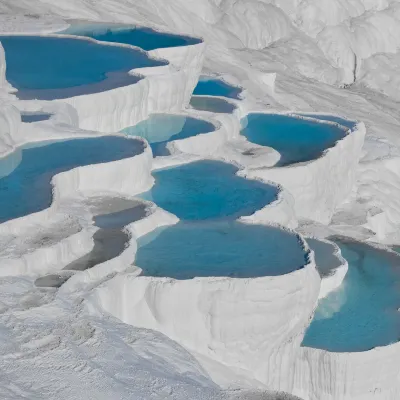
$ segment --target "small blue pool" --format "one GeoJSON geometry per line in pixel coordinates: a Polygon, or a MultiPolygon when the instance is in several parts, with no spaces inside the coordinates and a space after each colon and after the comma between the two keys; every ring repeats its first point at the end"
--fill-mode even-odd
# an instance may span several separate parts
{"type": "Polygon", "coordinates": [[[190,106],[195,109],[202,111],[217,113],[224,113],[229,114],[235,111],[236,107],[235,105],[223,99],[217,98],[210,96],[192,96],[190,102],[190,106]]]}
{"type": "Polygon", "coordinates": [[[185,223],[181,222],[174,226],[159,228],[144,236],[139,238],[136,259],[134,263],[142,269],[145,276],[168,277],[178,279],[189,279],[197,277],[222,276],[240,278],[249,278],[282,275],[303,267],[307,259],[307,255],[296,235],[275,227],[247,224],[231,221],[210,223],[185,223]]]}
{"type": "Polygon", "coordinates": [[[226,97],[234,99],[239,99],[239,96],[243,89],[229,84],[220,78],[216,78],[208,76],[201,76],[196,87],[193,92],[193,95],[218,96],[226,97]]]}
{"type": "Polygon", "coordinates": [[[87,139],[76,139],[59,142],[35,144],[36,147],[23,146],[8,156],[0,160],[0,176],[4,176],[0,181],[0,222],[23,216],[31,213],[40,211],[50,206],[52,199],[52,188],[50,183],[53,176],[58,173],[80,166],[108,162],[133,156],[143,151],[143,143],[135,140],[116,136],[107,136],[87,139]],[[5,177],[2,171],[11,172],[5,177]]]}
{"type": "Polygon", "coordinates": [[[171,141],[183,139],[200,134],[210,132],[215,130],[214,125],[206,121],[189,117],[182,115],[156,114],[152,114],[149,118],[132,127],[125,128],[121,132],[131,136],[139,136],[147,140],[149,143],[155,156],[167,154],[166,144],[171,141]]]}
{"type": "Polygon", "coordinates": [[[278,166],[285,166],[296,163],[310,161],[320,157],[326,149],[334,147],[335,143],[346,135],[346,131],[330,124],[319,123],[285,115],[272,114],[252,113],[242,120],[242,129],[241,133],[251,142],[259,145],[271,147],[278,151],[281,156],[278,166]]]}
{"type": "Polygon", "coordinates": [[[157,31],[149,28],[136,26],[128,26],[97,24],[74,24],[66,30],[59,33],[89,37],[101,41],[126,44],[136,46],[148,51],[163,48],[178,47],[191,45],[201,43],[200,39],[157,31]]]}
{"type": "Polygon", "coordinates": [[[22,113],[21,114],[21,121],[24,123],[31,123],[44,121],[49,120],[52,115],[52,114],[47,113],[33,112],[24,112],[22,113]]]}
{"type": "Polygon", "coordinates": [[[76,95],[98,92],[118,86],[124,86],[137,82],[139,78],[126,73],[134,68],[164,65],[163,61],[150,59],[145,52],[125,47],[111,46],[79,39],[56,37],[24,36],[0,36],[0,41],[4,48],[7,63],[6,78],[18,91],[17,96],[22,99],[43,99],[47,100],[70,97],[76,95]],[[114,73],[115,76],[111,77],[110,73],[114,73]]]}
{"type": "Polygon", "coordinates": [[[269,185],[253,180],[248,180],[236,175],[238,168],[232,165],[218,161],[205,160],[153,171],[155,183],[151,190],[141,195],[142,199],[149,200],[183,220],[200,220],[226,218],[234,219],[243,216],[250,215],[277,199],[279,189],[275,186],[269,185]]]}
{"type": "Polygon", "coordinates": [[[348,261],[349,269],[340,288],[330,294],[319,302],[313,321],[307,331],[302,346],[324,349],[333,352],[356,352],[369,350],[375,347],[388,345],[397,342],[400,337],[400,314],[398,310],[400,306],[400,257],[395,254],[374,248],[362,243],[335,239],[341,250],[343,257],[348,261]]]}

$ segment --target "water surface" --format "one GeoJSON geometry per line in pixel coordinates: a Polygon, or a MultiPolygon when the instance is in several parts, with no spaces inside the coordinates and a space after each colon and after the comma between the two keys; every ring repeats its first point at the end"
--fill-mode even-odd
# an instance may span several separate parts
{"type": "Polygon", "coordinates": [[[7,66],[6,77],[10,84],[18,90],[17,96],[22,99],[53,99],[70,97],[83,94],[92,93],[130,84],[137,82],[140,78],[127,74],[130,69],[163,65],[167,62],[150,59],[145,52],[129,48],[104,45],[86,40],[59,37],[33,36],[0,36],[0,41],[4,48],[7,66]]]}
{"type": "Polygon", "coordinates": [[[222,276],[240,278],[251,278],[263,276],[273,276],[285,274],[301,268],[305,265],[307,256],[297,236],[284,230],[274,227],[239,223],[232,221],[210,223],[189,223],[181,222],[173,226],[160,228],[138,239],[138,250],[134,264],[142,268],[144,276],[169,277],[177,279],[189,279],[197,277],[222,276]]]}
{"type": "Polygon", "coordinates": [[[77,24],[70,27],[61,33],[73,35],[89,37],[101,41],[127,44],[142,48],[147,51],[163,48],[178,47],[191,45],[201,43],[201,40],[199,39],[157,31],[150,28],[135,26],[122,26],[114,25],[108,26],[104,24],[77,24]]]}
{"type": "Polygon", "coordinates": [[[21,114],[21,121],[24,123],[31,123],[44,121],[49,120],[52,115],[53,114],[48,113],[34,112],[24,112],[22,113],[21,114]]]}
{"type": "Polygon", "coordinates": [[[234,99],[240,99],[239,95],[242,91],[242,89],[238,87],[232,85],[219,78],[216,78],[208,76],[201,76],[193,92],[193,95],[218,96],[226,97],[234,99]]]}
{"type": "Polygon", "coordinates": [[[400,306],[400,257],[395,254],[375,248],[359,242],[353,242],[343,239],[335,239],[341,250],[343,256],[348,262],[349,268],[342,284],[338,289],[332,292],[325,298],[320,300],[313,320],[305,335],[303,346],[318,348],[336,352],[356,352],[369,350],[375,347],[388,345],[397,342],[400,337],[400,314],[398,310],[400,306]]]}
{"type": "Polygon", "coordinates": [[[210,112],[217,113],[225,113],[229,114],[233,113],[236,108],[235,105],[225,100],[219,98],[215,98],[211,96],[192,96],[190,102],[190,106],[197,110],[210,112]]]}
{"type": "Polygon", "coordinates": [[[346,132],[338,127],[328,124],[324,124],[284,115],[272,114],[264,114],[252,113],[242,120],[242,129],[241,133],[251,142],[259,145],[271,147],[278,151],[281,156],[278,166],[285,166],[296,163],[310,161],[320,157],[326,149],[334,146],[336,142],[345,136],[346,132]]]}
{"type": "Polygon", "coordinates": [[[149,118],[141,122],[134,126],[126,128],[120,132],[130,136],[139,136],[147,140],[149,143],[155,156],[168,154],[166,147],[167,143],[171,141],[183,139],[201,134],[210,132],[215,130],[214,125],[204,120],[188,117],[184,115],[152,114],[149,118]]]}
{"type": "Polygon", "coordinates": [[[143,199],[152,201],[162,208],[184,220],[200,220],[224,218],[237,218],[241,216],[250,215],[277,199],[278,193],[278,188],[258,181],[245,179],[236,175],[238,168],[232,165],[218,161],[204,160],[158,170],[154,171],[155,184],[149,191],[140,195],[143,199]]]}
{"type": "Polygon", "coordinates": [[[0,177],[2,171],[11,172],[0,180],[0,222],[19,217],[42,210],[50,206],[52,199],[52,191],[51,180],[54,175],[61,172],[67,171],[76,167],[113,161],[133,156],[143,151],[143,143],[135,140],[116,136],[106,136],[86,139],[76,139],[50,143],[36,143],[34,148],[29,145],[21,147],[8,156],[0,160],[0,177]]]}

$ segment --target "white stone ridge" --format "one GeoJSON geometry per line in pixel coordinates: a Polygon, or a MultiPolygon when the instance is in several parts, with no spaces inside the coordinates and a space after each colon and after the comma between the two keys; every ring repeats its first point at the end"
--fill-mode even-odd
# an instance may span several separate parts
{"type": "MultiPolygon", "coordinates": [[[[9,104],[9,102],[1,101],[0,99],[0,158],[14,149],[15,138],[18,134],[20,129],[21,123],[21,119],[20,114],[16,108],[9,104]]],[[[1,171],[0,175],[3,176],[3,171],[1,171]]]]}
{"type": "Polygon", "coordinates": [[[400,342],[382,347],[378,347],[365,352],[343,353],[334,353],[323,350],[303,347],[300,350],[295,370],[295,380],[293,393],[307,400],[395,400],[399,399],[400,383],[400,367],[398,362],[400,355],[400,342]]]}
{"type": "MultiPolygon", "coordinates": [[[[325,297],[331,292],[340,287],[348,271],[348,262],[342,256],[339,246],[333,242],[325,239],[312,237],[314,239],[324,243],[331,247],[332,253],[328,255],[321,254],[323,255],[319,256],[324,258],[324,264],[329,264],[329,269],[326,265],[320,266],[315,256],[316,267],[320,274],[321,280],[321,284],[319,296],[319,300],[325,297]]],[[[306,237],[307,241],[311,237],[306,237]]]]}
{"type": "Polygon", "coordinates": [[[185,116],[202,119],[212,123],[215,127],[214,131],[206,133],[202,133],[195,136],[169,142],[167,147],[171,154],[175,155],[180,152],[192,154],[200,156],[211,156],[218,153],[228,142],[239,138],[240,128],[240,124],[238,119],[235,115],[227,114],[214,114],[213,112],[211,119],[208,113],[201,113],[194,111],[196,110],[189,109],[185,116]]]}
{"type": "Polygon", "coordinates": [[[298,218],[310,219],[325,224],[329,223],[336,208],[350,195],[355,181],[358,162],[360,157],[366,131],[363,123],[358,123],[356,127],[343,138],[336,143],[334,147],[327,149],[321,157],[315,160],[284,167],[276,167],[264,169],[252,169],[248,171],[249,177],[258,177],[281,184],[295,199],[295,211],[298,218]]]}
{"type": "Polygon", "coordinates": [[[293,390],[294,366],[303,336],[315,309],[320,285],[320,280],[311,254],[310,259],[304,268],[282,276],[249,279],[221,278],[197,278],[181,281],[168,278],[158,278],[137,276],[137,272],[117,275],[92,292],[87,301],[87,305],[91,310],[104,311],[131,325],[158,330],[196,354],[201,354],[232,368],[239,368],[243,374],[258,380],[272,390],[284,390],[289,391],[293,390]]]}
{"type": "Polygon", "coordinates": [[[237,175],[242,176],[247,179],[254,179],[270,185],[278,187],[278,194],[277,199],[263,207],[262,209],[258,210],[251,215],[239,217],[239,220],[245,223],[262,224],[268,225],[273,224],[279,225],[293,229],[297,228],[298,223],[294,209],[295,201],[289,192],[283,187],[273,182],[255,178],[251,178],[246,175],[246,170],[239,170],[237,175]]]}

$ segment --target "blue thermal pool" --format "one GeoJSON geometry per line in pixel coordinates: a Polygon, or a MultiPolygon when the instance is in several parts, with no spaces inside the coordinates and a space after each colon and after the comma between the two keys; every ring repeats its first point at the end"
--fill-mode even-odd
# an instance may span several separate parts
{"type": "Polygon", "coordinates": [[[52,199],[52,192],[51,179],[55,174],[72,169],[79,166],[108,162],[130,157],[143,152],[143,143],[135,140],[116,136],[105,136],[88,139],[75,139],[58,142],[35,144],[35,147],[29,146],[23,146],[18,149],[8,156],[0,160],[0,186],[0,222],[2,222],[42,210],[50,206],[52,199]]]}
{"type": "Polygon", "coordinates": [[[286,115],[253,113],[242,120],[242,129],[241,134],[245,136],[250,142],[264,146],[272,147],[280,153],[281,157],[277,165],[284,166],[300,162],[304,162],[313,160],[321,156],[324,151],[329,148],[334,147],[336,142],[346,136],[346,131],[336,126],[328,124],[314,122],[286,115]]]}
{"type": "Polygon", "coordinates": [[[298,115],[306,117],[313,118],[321,120],[326,121],[337,123],[349,129],[353,129],[356,125],[357,123],[354,121],[343,118],[337,116],[329,115],[309,114],[296,114],[298,115]]]}
{"type": "Polygon", "coordinates": [[[189,117],[182,115],[156,114],[152,114],[149,118],[141,122],[134,126],[126,128],[121,132],[130,136],[139,136],[146,139],[149,143],[155,156],[167,154],[166,144],[171,141],[183,139],[203,133],[208,133],[215,130],[214,125],[206,121],[189,117]]]}
{"type": "Polygon", "coordinates": [[[201,76],[196,87],[193,92],[193,95],[218,96],[226,97],[234,99],[239,99],[239,96],[243,89],[229,84],[220,78],[216,78],[208,76],[201,76]]]}
{"type": "Polygon", "coordinates": [[[101,41],[126,44],[136,46],[148,51],[161,48],[179,47],[201,43],[200,39],[193,38],[189,37],[161,32],[145,27],[129,26],[97,24],[74,24],[66,30],[59,33],[89,37],[101,41]]]}
{"type": "Polygon", "coordinates": [[[275,186],[262,183],[258,181],[245,179],[236,175],[238,168],[232,165],[218,161],[205,160],[157,170],[153,172],[155,183],[151,190],[138,196],[143,199],[152,201],[162,208],[170,212],[183,220],[198,220],[228,218],[236,218],[243,216],[250,215],[277,199],[279,189],[275,186]]]}
{"type": "Polygon", "coordinates": [[[86,40],[57,37],[23,36],[0,36],[0,41],[4,48],[6,59],[6,79],[18,90],[17,96],[22,99],[38,99],[51,100],[107,90],[115,87],[124,86],[137,82],[140,78],[132,75],[128,75],[128,71],[135,68],[156,66],[165,64],[165,62],[151,59],[142,51],[124,47],[104,45],[86,40]]]}
{"type": "Polygon", "coordinates": [[[363,243],[347,241],[343,239],[335,239],[341,250],[343,256],[348,262],[349,268],[342,284],[336,291],[332,292],[325,298],[320,300],[313,320],[305,335],[302,345],[308,347],[319,348],[334,352],[357,352],[369,350],[375,347],[388,345],[397,342],[400,337],[400,314],[398,310],[400,306],[400,257],[393,253],[374,248],[363,243]]]}
{"type": "Polygon", "coordinates": [[[236,108],[235,105],[223,99],[217,98],[210,96],[192,96],[190,100],[190,106],[197,110],[210,112],[217,113],[225,113],[229,114],[234,112],[236,108]]]}
{"type": "Polygon", "coordinates": [[[296,235],[275,227],[239,223],[234,221],[207,223],[179,223],[173,226],[160,228],[138,239],[138,250],[134,264],[142,268],[144,276],[169,277],[177,279],[190,279],[196,277],[223,276],[239,278],[251,278],[263,276],[273,276],[286,274],[303,267],[307,259],[307,255],[296,235]]]}

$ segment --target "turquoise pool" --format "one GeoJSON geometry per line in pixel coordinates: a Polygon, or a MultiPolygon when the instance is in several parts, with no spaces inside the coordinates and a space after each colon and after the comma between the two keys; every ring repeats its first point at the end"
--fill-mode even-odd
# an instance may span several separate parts
{"type": "Polygon", "coordinates": [[[155,156],[168,154],[166,147],[167,143],[171,141],[183,139],[204,133],[208,133],[215,130],[214,125],[204,120],[188,117],[184,115],[158,114],[152,114],[149,118],[141,122],[134,126],[126,128],[120,132],[130,136],[139,136],[147,140],[149,143],[155,156]]]}
{"type": "Polygon", "coordinates": [[[141,268],[145,276],[168,277],[179,279],[190,279],[196,277],[223,276],[238,278],[249,278],[282,275],[304,267],[307,260],[307,255],[299,241],[297,236],[279,228],[257,225],[249,225],[233,221],[209,223],[185,223],[181,222],[174,226],[159,228],[144,236],[139,238],[135,264],[141,268]]]}
{"type": "Polygon", "coordinates": [[[190,106],[195,109],[202,111],[217,113],[221,113],[230,114],[234,112],[236,108],[235,105],[223,99],[217,98],[210,96],[192,96],[190,102],[190,106]]]}
{"type": "Polygon", "coordinates": [[[272,147],[280,153],[281,158],[277,165],[280,166],[285,166],[301,162],[311,161],[321,156],[326,149],[334,147],[336,142],[345,137],[346,131],[330,124],[319,123],[285,115],[255,113],[249,115],[242,120],[242,129],[241,134],[251,142],[259,145],[272,147]]]}
{"type": "Polygon", "coordinates": [[[193,92],[193,95],[218,96],[226,97],[234,99],[240,99],[239,95],[241,94],[242,90],[241,88],[232,85],[219,78],[216,78],[208,76],[201,76],[193,92]]]}
{"type": "Polygon", "coordinates": [[[157,31],[150,28],[135,26],[107,25],[102,24],[74,24],[66,30],[59,33],[89,37],[101,41],[116,43],[121,43],[136,46],[148,51],[163,48],[178,47],[191,45],[201,43],[200,39],[157,31]]]}
{"type": "Polygon", "coordinates": [[[18,91],[17,96],[22,99],[39,99],[50,100],[107,90],[119,86],[125,86],[137,82],[140,78],[136,76],[128,75],[128,71],[134,68],[157,66],[167,63],[149,58],[145,52],[129,48],[104,45],[86,40],[59,37],[33,36],[0,36],[0,41],[4,48],[7,63],[6,78],[18,91]]]}
{"type": "Polygon", "coordinates": [[[149,200],[183,220],[201,220],[227,218],[235,219],[241,216],[250,215],[277,199],[278,193],[278,187],[252,180],[248,180],[236,175],[238,168],[232,165],[218,161],[205,160],[157,170],[153,172],[155,183],[151,190],[140,195],[141,199],[149,200]]]}
{"type": "Polygon", "coordinates": [[[83,139],[76,139],[50,143],[35,143],[34,148],[29,145],[19,148],[8,156],[0,160],[0,186],[0,222],[2,222],[42,210],[50,206],[52,199],[52,192],[51,179],[55,174],[69,170],[79,166],[108,162],[134,156],[143,151],[143,143],[135,140],[116,136],[104,136],[95,138],[83,139]]]}
{"type": "Polygon", "coordinates": [[[398,310],[400,306],[400,257],[395,254],[375,248],[363,243],[350,241],[342,238],[334,240],[340,247],[343,257],[348,261],[349,267],[348,272],[341,286],[319,302],[314,318],[304,337],[302,346],[317,348],[335,352],[357,352],[369,350],[375,347],[388,345],[397,342],[400,337],[400,314],[398,310]]]}

